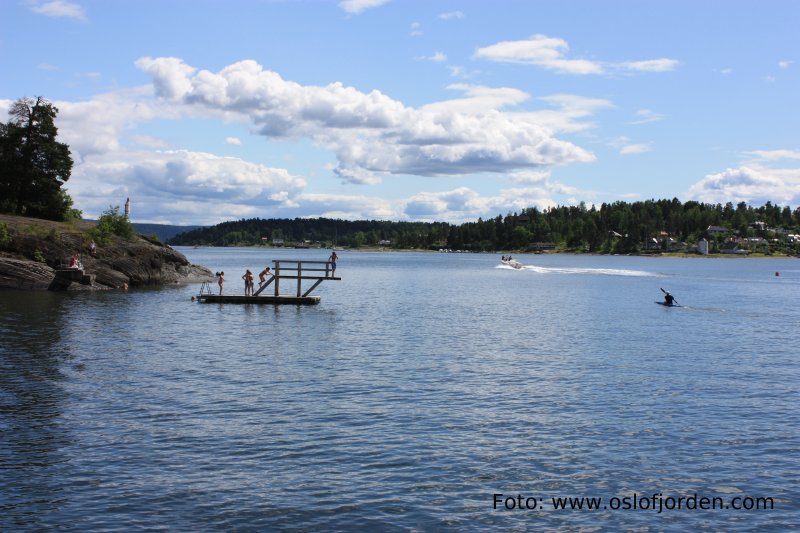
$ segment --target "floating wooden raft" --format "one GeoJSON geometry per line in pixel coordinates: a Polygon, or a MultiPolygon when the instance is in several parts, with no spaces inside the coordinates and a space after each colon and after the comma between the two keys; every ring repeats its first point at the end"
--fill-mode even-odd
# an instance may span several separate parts
{"type": "Polygon", "coordinates": [[[201,287],[201,291],[198,300],[203,303],[236,303],[313,305],[319,304],[320,296],[308,296],[322,281],[333,280],[338,281],[342,279],[336,276],[331,262],[323,261],[274,260],[273,276],[255,291],[253,296],[237,295],[215,294],[211,283],[204,283],[201,287]],[[296,280],[296,295],[280,294],[281,280],[296,280]],[[302,286],[303,280],[314,280],[313,285],[303,292],[302,286]],[[261,295],[270,285],[274,286],[270,295],[261,295]]]}

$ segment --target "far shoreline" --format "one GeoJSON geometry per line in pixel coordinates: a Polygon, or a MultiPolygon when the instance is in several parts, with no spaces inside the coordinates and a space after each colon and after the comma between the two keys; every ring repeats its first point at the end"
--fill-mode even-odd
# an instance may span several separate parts
{"type": "MultiPolygon", "coordinates": [[[[336,248],[336,252],[371,253],[430,253],[506,255],[513,254],[530,256],[531,255],[560,255],[614,257],[653,257],[687,259],[800,259],[800,256],[784,254],[767,254],[759,253],[737,254],[703,254],[684,252],[637,253],[623,254],[610,254],[595,252],[583,252],[567,250],[561,251],[530,251],[514,250],[482,251],[454,250],[446,251],[425,249],[374,247],[361,247],[359,248],[336,248]]],[[[261,249],[266,251],[297,250],[308,250],[331,251],[332,248],[277,247],[257,245],[218,246],[210,245],[173,245],[181,248],[188,249],[211,248],[215,249],[234,248],[242,248],[261,249]]]]}

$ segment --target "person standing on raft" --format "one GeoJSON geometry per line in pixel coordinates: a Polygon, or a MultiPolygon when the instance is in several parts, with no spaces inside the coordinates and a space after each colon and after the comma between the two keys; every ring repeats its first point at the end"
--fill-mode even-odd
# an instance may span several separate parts
{"type": "Polygon", "coordinates": [[[338,257],[335,251],[333,251],[330,256],[328,260],[331,265],[331,275],[335,277],[336,263],[338,257]]]}

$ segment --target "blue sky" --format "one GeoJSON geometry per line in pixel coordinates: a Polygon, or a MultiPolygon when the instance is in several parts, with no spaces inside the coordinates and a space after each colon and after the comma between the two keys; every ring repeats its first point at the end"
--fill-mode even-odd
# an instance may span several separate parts
{"type": "Polygon", "coordinates": [[[67,189],[88,218],[131,197],[133,221],[202,225],[250,217],[317,217],[461,222],[511,213],[527,207],[679,197],[682,201],[800,204],[800,38],[800,1],[596,1],[226,0],[115,1],[99,0],[2,0],[0,14],[0,117],[21,96],[44,96],[59,108],[59,137],[71,147],[75,164],[67,189]]]}

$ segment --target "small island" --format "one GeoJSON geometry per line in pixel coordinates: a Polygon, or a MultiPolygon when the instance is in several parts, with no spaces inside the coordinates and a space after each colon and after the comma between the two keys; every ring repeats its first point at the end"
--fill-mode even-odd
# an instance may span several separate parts
{"type": "Polygon", "coordinates": [[[186,282],[196,283],[213,280],[213,273],[204,267],[191,264],[183,254],[160,242],[154,237],[148,237],[131,232],[123,236],[112,233],[104,235],[102,230],[108,219],[108,214],[97,223],[86,221],[63,222],[0,214],[0,288],[47,290],[99,290],[129,287],[153,286],[186,282]],[[70,268],[70,262],[74,256],[78,262],[70,268]]]}

